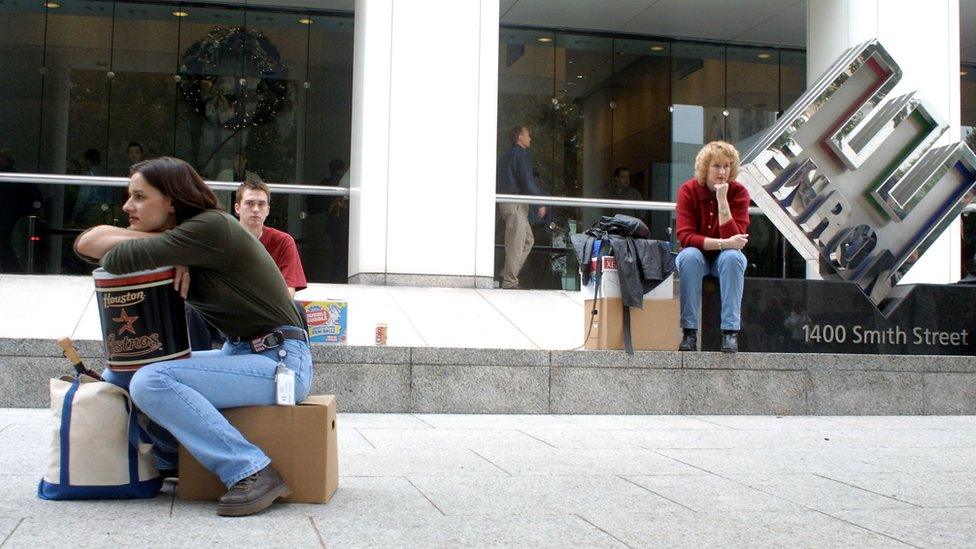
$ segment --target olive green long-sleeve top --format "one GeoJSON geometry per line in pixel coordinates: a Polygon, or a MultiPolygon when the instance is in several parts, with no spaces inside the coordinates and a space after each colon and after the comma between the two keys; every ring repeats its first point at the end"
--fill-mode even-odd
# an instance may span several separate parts
{"type": "Polygon", "coordinates": [[[300,318],[278,268],[269,254],[256,238],[244,229],[236,219],[222,211],[208,210],[189,219],[160,236],[129,240],[116,245],[104,257],[101,264],[112,274],[123,274],[171,265],[186,265],[190,270],[190,285],[187,301],[197,309],[205,319],[227,335],[234,337],[250,337],[281,325],[302,326],[300,318]]]}

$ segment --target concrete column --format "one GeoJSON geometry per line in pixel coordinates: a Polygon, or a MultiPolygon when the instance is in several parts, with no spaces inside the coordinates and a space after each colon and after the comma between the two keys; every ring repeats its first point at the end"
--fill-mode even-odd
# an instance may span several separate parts
{"type": "MultiPolygon", "coordinates": [[[[960,118],[960,69],[959,0],[933,0],[922,3],[910,0],[816,0],[807,3],[807,80],[812,83],[846,48],[876,37],[902,68],[904,76],[890,96],[897,96],[917,89],[950,127],[937,145],[958,141],[960,118]]],[[[899,283],[951,283],[960,279],[961,259],[961,223],[956,220],[899,283]]]]}
{"type": "Polygon", "coordinates": [[[357,0],[355,10],[355,36],[350,201],[349,274],[352,283],[468,287],[491,287],[493,275],[495,160],[497,105],[499,0],[413,0],[407,3],[390,0],[357,0]]]}

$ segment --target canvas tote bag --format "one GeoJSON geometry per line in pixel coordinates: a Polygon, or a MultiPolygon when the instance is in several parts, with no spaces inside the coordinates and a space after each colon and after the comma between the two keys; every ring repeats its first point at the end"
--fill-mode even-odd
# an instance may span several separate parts
{"type": "Polygon", "coordinates": [[[53,418],[51,446],[47,469],[38,487],[38,496],[43,499],[116,499],[153,497],[163,484],[157,470],[149,439],[138,423],[137,415],[127,391],[113,384],[82,375],[77,379],[68,376],[50,380],[51,410],[53,418]]]}

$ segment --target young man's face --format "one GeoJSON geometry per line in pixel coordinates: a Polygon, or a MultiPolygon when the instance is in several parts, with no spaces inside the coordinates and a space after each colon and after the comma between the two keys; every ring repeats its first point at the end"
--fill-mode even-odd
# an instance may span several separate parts
{"type": "Polygon", "coordinates": [[[267,195],[264,191],[255,189],[245,189],[239,202],[235,204],[235,213],[239,216],[241,224],[251,227],[258,227],[263,225],[270,212],[269,205],[269,199],[267,195]]]}
{"type": "Polygon", "coordinates": [[[136,146],[131,146],[127,148],[127,153],[130,163],[130,164],[134,164],[142,160],[143,154],[142,150],[136,146]]]}
{"type": "Polygon", "coordinates": [[[615,182],[618,187],[622,188],[630,186],[630,174],[628,170],[621,170],[618,175],[614,177],[615,182]]]}

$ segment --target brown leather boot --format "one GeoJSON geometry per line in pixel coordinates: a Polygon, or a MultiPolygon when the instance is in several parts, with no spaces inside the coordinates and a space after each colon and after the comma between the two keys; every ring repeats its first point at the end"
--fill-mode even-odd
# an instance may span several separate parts
{"type": "Polygon", "coordinates": [[[277,471],[270,464],[260,471],[237,482],[219,499],[217,511],[220,516],[244,516],[259,512],[268,508],[276,499],[291,496],[291,490],[277,471]]]}

